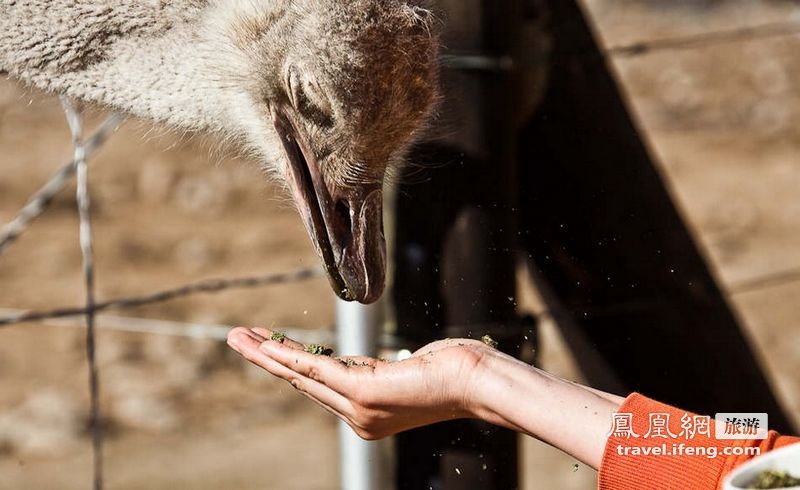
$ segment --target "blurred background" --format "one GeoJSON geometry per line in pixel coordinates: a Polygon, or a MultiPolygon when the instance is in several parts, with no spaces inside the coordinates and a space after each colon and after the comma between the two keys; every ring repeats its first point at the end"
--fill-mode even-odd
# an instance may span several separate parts
{"type": "MultiPolygon", "coordinates": [[[[794,428],[800,426],[800,346],[797,299],[800,295],[800,97],[796,82],[800,74],[800,5],[788,0],[582,0],[579,5],[670,201],[685,225],[766,380],[794,428]]],[[[285,385],[246,365],[218,339],[119,332],[104,328],[101,318],[97,344],[106,430],[106,486],[116,489],[216,488],[339,489],[336,422],[285,385]]],[[[99,300],[145,293],[211,277],[232,277],[288,271],[318,264],[300,220],[283,191],[269,183],[253,162],[231,158],[202,138],[178,138],[147,122],[128,121],[90,161],[99,300]]],[[[83,329],[78,319],[62,324],[35,323],[0,328],[0,489],[88,488],[91,476],[83,329]]],[[[73,186],[0,258],[0,312],[81,305],[83,293],[73,186]]],[[[0,223],[8,222],[26,201],[72,155],[69,133],[57,98],[2,80],[0,94],[0,223]]],[[[112,313],[124,317],[221,326],[242,324],[332,332],[335,306],[325,278],[283,285],[205,295],[112,313]]],[[[542,266],[532,280],[530,262],[518,261],[513,301],[517,315],[530,314],[538,320],[537,363],[549,372],[580,381],[594,381],[583,354],[570,339],[568,320],[553,313],[552,295],[567,297],[542,266]]],[[[591,489],[596,485],[595,472],[535,440],[520,438],[520,488],[591,489]]],[[[540,9],[531,52],[557,57],[554,12],[543,2],[531,2],[540,9]]],[[[544,61],[538,61],[530,88],[531,110],[545,103],[548,84],[561,83],[544,61]]],[[[434,126],[444,140],[457,141],[457,119],[446,111],[434,126]]],[[[468,90],[455,97],[463,105],[471,103],[468,90]]],[[[105,113],[97,108],[89,119],[98,123],[105,113]]],[[[619,162],[605,161],[612,175],[619,162]]],[[[587,230],[572,229],[573,236],[586,236],[587,230]]],[[[726,377],[725,363],[720,363],[719,376],[726,377]]],[[[548,235],[547,227],[529,232],[548,235]]],[[[727,341],[717,338],[722,353],[727,341]]],[[[563,134],[566,142],[580,135],[563,134]]]]}

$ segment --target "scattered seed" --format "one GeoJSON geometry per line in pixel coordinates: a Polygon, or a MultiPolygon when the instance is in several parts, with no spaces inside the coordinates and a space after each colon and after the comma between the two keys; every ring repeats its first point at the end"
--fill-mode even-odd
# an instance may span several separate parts
{"type": "Polygon", "coordinates": [[[366,361],[362,362],[358,362],[352,359],[339,359],[341,363],[347,366],[348,367],[370,367],[371,365],[367,362],[366,361]]]}
{"type": "Polygon", "coordinates": [[[333,349],[317,344],[310,344],[305,346],[304,351],[315,355],[330,356],[334,353],[333,349]]]}
{"type": "Polygon", "coordinates": [[[486,334],[481,339],[483,343],[492,348],[497,348],[499,344],[496,340],[493,339],[490,335],[486,334]]]}

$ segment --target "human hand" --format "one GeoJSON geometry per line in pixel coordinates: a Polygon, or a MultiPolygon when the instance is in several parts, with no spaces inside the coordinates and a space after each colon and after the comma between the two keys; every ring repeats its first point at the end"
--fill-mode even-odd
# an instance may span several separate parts
{"type": "Polygon", "coordinates": [[[480,408],[471,388],[481,372],[483,361],[497,351],[478,341],[463,339],[451,339],[434,342],[420,349],[408,359],[397,362],[389,362],[366,357],[331,357],[304,352],[304,345],[287,338],[282,341],[271,340],[274,333],[267,329],[236,328],[229,333],[228,344],[250,362],[287,381],[299,391],[347,423],[360,437],[370,440],[379,439],[413,428],[437,422],[461,418],[476,417],[480,408]]]}

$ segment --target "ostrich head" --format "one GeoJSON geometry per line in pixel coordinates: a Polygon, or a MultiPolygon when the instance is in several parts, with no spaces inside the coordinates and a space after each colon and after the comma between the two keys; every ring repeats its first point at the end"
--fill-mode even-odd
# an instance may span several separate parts
{"type": "Polygon", "coordinates": [[[258,60],[248,68],[248,90],[256,110],[256,121],[247,127],[248,139],[261,147],[271,165],[287,183],[307,229],[324,264],[334,290],[341,298],[366,303],[375,301],[384,289],[386,257],[382,218],[382,187],[387,171],[402,163],[403,153],[423,125],[436,98],[437,74],[437,49],[429,12],[397,0],[297,0],[272,2],[281,6],[257,15],[239,14],[231,23],[229,32],[238,48],[247,54],[246,60],[258,60]]]}

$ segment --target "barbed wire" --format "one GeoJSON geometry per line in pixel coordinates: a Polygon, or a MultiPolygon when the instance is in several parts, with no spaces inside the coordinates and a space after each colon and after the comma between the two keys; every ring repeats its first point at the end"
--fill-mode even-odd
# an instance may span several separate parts
{"type": "MultiPolygon", "coordinates": [[[[786,21],[715,31],[644,41],[638,41],[627,44],[611,45],[600,49],[602,54],[610,58],[636,58],[658,52],[701,48],[743,41],[800,35],[800,21],[786,21]]],[[[440,55],[439,64],[443,69],[461,71],[504,72],[532,64],[540,65],[548,63],[548,56],[526,57],[524,63],[509,56],[498,56],[489,53],[475,52],[452,52],[440,55]]],[[[590,54],[587,52],[573,53],[581,56],[590,54]]],[[[602,44],[599,38],[597,42],[602,44]]]]}
{"type": "Polygon", "coordinates": [[[800,34],[800,23],[793,21],[777,22],[725,30],[648,41],[636,42],[626,45],[610,46],[603,51],[608,55],[618,57],[637,57],[659,51],[699,48],[739,41],[745,41],[795,35],[800,34]]]}
{"type": "MultiPolygon", "coordinates": [[[[173,288],[142,295],[115,299],[95,303],[92,308],[95,313],[114,308],[120,309],[137,307],[174,300],[179,298],[202,293],[211,293],[237,289],[248,289],[272,285],[284,284],[324,277],[324,272],[321,267],[301,269],[294,271],[257,276],[228,279],[209,279],[173,288]]],[[[71,307],[39,311],[29,311],[5,317],[0,317],[0,327],[29,322],[84,315],[88,312],[89,308],[85,307],[71,307]]]]}
{"type": "Polygon", "coordinates": [[[781,270],[732,283],[728,288],[729,295],[741,295],[796,283],[800,280],[800,267],[796,267],[788,269],[781,270]]]}
{"type": "MultiPolygon", "coordinates": [[[[74,154],[72,161],[58,170],[27,202],[12,220],[0,229],[0,254],[27,230],[36,218],[46,211],[56,195],[65,187],[72,176],[76,176],[76,203],[79,219],[80,232],[79,236],[86,301],[84,306],[53,309],[49,310],[19,312],[0,318],[0,327],[35,321],[50,321],[71,317],[85,316],[86,336],[85,340],[90,394],[90,425],[92,437],[93,471],[93,490],[102,490],[104,485],[103,470],[103,434],[101,420],[99,376],[96,355],[96,339],[97,313],[112,308],[129,308],[164,302],[195,294],[219,292],[234,289],[252,288],[269,285],[290,283],[325,276],[322,268],[308,268],[289,272],[259,276],[228,279],[211,279],[138,296],[120,298],[98,303],[95,299],[95,277],[87,158],[99,148],[124,120],[120,114],[113,114],[105,120],[90,138],[83,140],[83,120],[82,111],[66,98],[62,96],[61,101],[71,134],[74,154]]],[[[148,323],[149,333],[157,329],[166,329],[176,335],[177,328],[163,321],[131,320],[124,326],[119,325],[127,323],[117,318],[114,323],[117,329],[135,330],[134,323],[148,323]]],[[[221,336],[227,328],[222,326],[206,326],[202,329],[205,335],[221,336]]]]}
{"type": "MultiPolygon", "coordinates": [[[[40,189],[36,191],[12,220],[0,228],[0,255],[30,227],[31,223],[47,209],[57,194],[64,188],[76,171],[76,161],[74,160],[59,169],[40,189]]],[[[114,113],[103,122],[92,136],[84,141],[83,150],[85,157],[89,158],[108,138],[120,125],[124,120],[124,116],[114,113]]]]}

